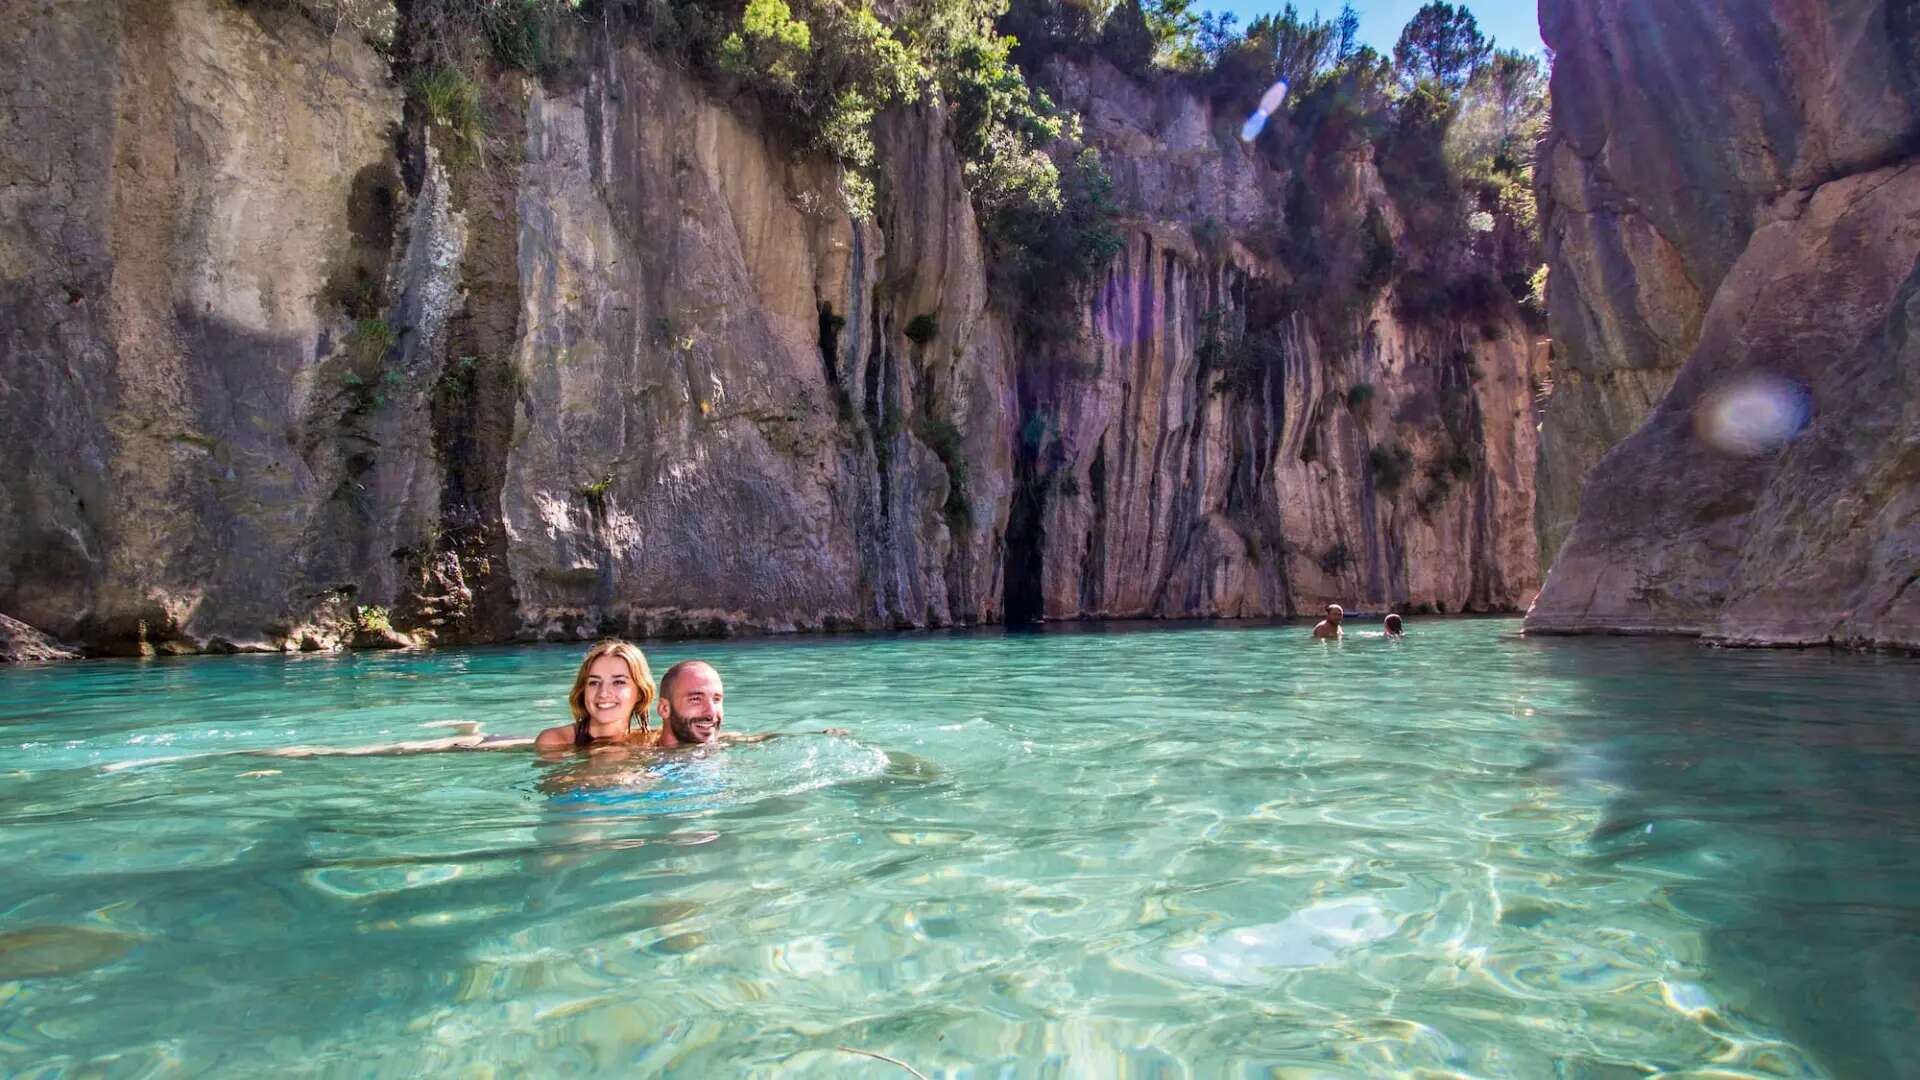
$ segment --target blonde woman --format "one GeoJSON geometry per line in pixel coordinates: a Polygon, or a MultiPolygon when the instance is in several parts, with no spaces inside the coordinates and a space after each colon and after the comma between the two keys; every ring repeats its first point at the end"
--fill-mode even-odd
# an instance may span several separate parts
{"type": "Polygon", "coordinates": [[[505,750],[532,747],[549,752],[578,748],[623,746],[641,748],[657,745],[659,734],[648,726],[647,711],[657,698],[656,685],[642,651],[634,645],[619,640],[605,640],[589,650],[576,674],[569,700],[573,723],[545,729],[536,737],[483,734],[476,721],[441,721],[428,726],[451,727],[460,732],[456,736],[349,747],[291,747],[262,751],[240,751],[276,757],[361,756],[407,754],[462,750],[505,750]]]}
{"type": "Polygon", "coordinates": [[[569,700],[573,723],[544,729],[535,740],[536,749],[553,750],[609,745],[648,747],[658,743],[658,735],[648,725],[647,713],[657,697],[657,688],[644,655],[638,647],[622,640],[606,640],[590,649],[576,674],[569,700]]]}

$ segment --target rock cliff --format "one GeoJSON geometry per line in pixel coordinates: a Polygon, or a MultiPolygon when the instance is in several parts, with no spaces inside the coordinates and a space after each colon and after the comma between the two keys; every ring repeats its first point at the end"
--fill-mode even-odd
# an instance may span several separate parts
{"type": "MultiPolygon", "coordinates": [[[[938,106],[893,110],[878,124],[880,209],[867,221],[842,211],[831,164],[793,151],[747,99],[729,99],[616,28],[578,34],[564,68],[543,78],[500,71],[483,81],[488,128],[474,146],[422,109],[368,44],[279,5],[129,3],[38,6],[0,32],[0,105],[9,110],[0,216],[0,612],[94,652],[134,654],[966,624],[1035,617],[1288,615],[1329,601],[1448,610],[1515,610],[1534,584],[1532,337],[1504,294],[1459,312],[1417,302],[1392,274],[1334,303],[1308,304],[1271,238],[1290,227],[1327,233],[1326,259],[1350,268],[1362,233],[1408,247],[1419,209],[1384,181],[1367,145],[1293,156],[1239,142],[1238,123],[1175,82],[1137,81],[1096,60],[1058,61],[1048,75],[1114,173],[1124,248],[1094,288],[1067,298],[1077,328],[1044,332],[995,291],[991,260],[938,106]]],[[[1479,267],[1488,255],[1461,247],[1451,263],[1479,267]]]]}
{"type": "Polygon", "coordinates": [[[1539,525],[1552,570],[1527,623],[1531,632],[1677,632],[1748,644],[1920,644],[1920,594],[1910,589],[1920,568],[1920,430],[1914,410],[1920,359],[1910,336],[1920,261],[1920,16],[1910,3],[1771,5],[1760,18],[1746,3],[1542,2],[1543,33],[1556,51],[1553,130],[1544,152],[1543,211],[1550,264],[1555,370],[1541,438],[1539,525]]]}

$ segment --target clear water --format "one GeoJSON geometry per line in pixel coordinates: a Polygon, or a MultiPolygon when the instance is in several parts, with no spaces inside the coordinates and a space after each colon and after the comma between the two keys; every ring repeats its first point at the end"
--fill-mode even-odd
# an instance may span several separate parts
{"type": "Polygon", "coordinates": [[[612,768],[505,753],[281,761],[229,751],[434,735],[423,723],[458,718],[527,734],[560,718],[578,648],[98,664],[0,671],[0,1071],[25,1076],[499,1074],[906,1077],[904,1069],[838,1047],[889,1054],[932,1076],[1886,1077],[1915,1074],[1920,1042],[1920,662],[1818,653],[1720,652],[1658,641],[1520,641],[1514,620],[1417,622],[1407,642],[1310,643],[1304,627],[1139,629],[668,645],[649,651],[657,666],[698,653],[721,665],[739,730],[848,727],[850,738],[807,736],[612,768]]]}

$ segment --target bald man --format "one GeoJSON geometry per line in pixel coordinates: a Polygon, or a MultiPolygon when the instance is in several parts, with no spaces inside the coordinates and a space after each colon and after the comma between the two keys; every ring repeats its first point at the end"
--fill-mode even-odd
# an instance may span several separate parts
{"type": "MultiPolygon", "coordinates": [[[[756,735],[722,734],[720,730],[724,722],[724,688],[717,670],[704,660],[687,660],[669,667],[660,680],[657,707],[663,725],[657,746],[662,749],[703,745],[719,742],[733,743],[765,741],[778,733],[756,735]]],[[[845,729],[829,728],[820,734],[848,735],[845,729]]]]}
{"type": "MultiPolygon", "coordinates": [[[[724,689],[719,675],[712,665],[700,660],[689,660],[674,664],[663,674],[659,687],[657,708],[662,721],[662,730],[658,746],[664,748],[706,744],[718,741],[724,720],[724,689]]],[[[731,734],[728,741],[738,741],[731,734]]]]}
{"type": "Polygon", "coordinates": [[[1317,639],[1338,639],[1343,636],[1341,626],[1344,613],[1340,605],[1331,603],[1326,606],[1324,619],[1313,629],[1313,637],[1317,639]]]}

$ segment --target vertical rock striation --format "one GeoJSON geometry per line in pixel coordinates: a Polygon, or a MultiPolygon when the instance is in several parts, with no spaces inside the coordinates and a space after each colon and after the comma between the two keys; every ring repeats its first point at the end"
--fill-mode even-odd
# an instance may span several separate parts
{"type": "Polygon", "coordinates": [[[1910,4],[1778,5],[1757,19],[1749,6],[1698,0],[1677,5],[1618,0],[1589,4],[1543,2],[1543,29],[1558,55],[1544,183],[1557,369],[1541,439],[1540,529],[1554,567],[1527,624],[1531,632],[1675,632],[1751,644],[1920,642],[1920,595],[1912,592],[1920,534],[1916,501],[1915,355],[1910,336],[1920,234],[1920,22],[1910,4]],[[1725,394],[1756,385],[1808,403],[1808,428],[1784,447],[1708,438],[1725,394]]]}
{"type": "Polygon", "coordinates": [[[779,144],[640,48],[609,50],[573,91],[530,93],[519,205],[521,325],[515,360],[521,391],[502,498],[525,635],[548,636],[945,625],[997,618],[997,535],[1009,407],[1003,396],[1007,332],[987,308],[980,244],[953,156],[932,117],[904,117],[886,134],[896,199],[883,222],[855,222],[838,209],[832,172],[817,164],[795,164],[779,144]],[[960,453],[981,511],[974,528],[956,537],[945,512],[953,477],[923,436],[935,419],[967,434],[960,453]],[[918,314],[937,315],[941,335],[922,345],[908,340],[904,328],[918,314]]]}
{"type": "Polygon", "coordinates": [[[1531,517],[1535,454],[1527,329],[1510,300],[1471,313],[1423,312],[1408,296],[1408,274],[1374,288],[1335,286],[1337,305],[1307,303],[1283,261],[1252,249],[1277,231],[1311,229],[1329,265],[1354,261],[1369,212],[1383,214],[1397,250],[1419,248],[1369,154],[1263,153],[1237,138],[1238,121],[1188,93],[1142,86],[1095,60],[1055,71],[1065,101],[1086,116],[1087,134],[1113,164],[1119,200],[1130,212],[1125,244],[1085,312],[1084,336],[1029,381],[1023,440],[1036,463],[1027,485],[1038,502],[1039,612],[1049,618],[1279,615],[1318,609],[1327,602],[1449,611],[1513,610],[1528,603],[1538,577],[1531,517]],[[1318,208],[1310,223],[1292,220],[1308,204],[1318,208]]]}

